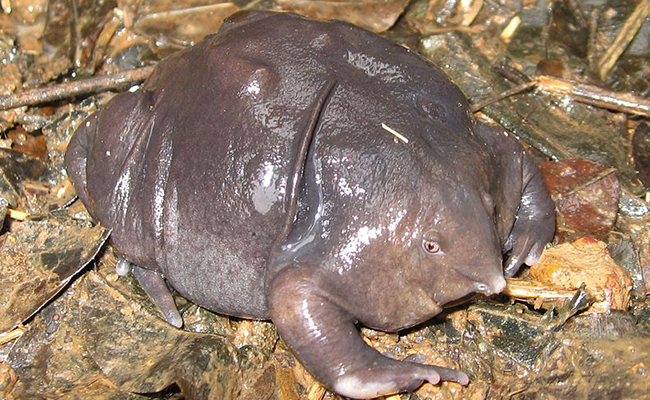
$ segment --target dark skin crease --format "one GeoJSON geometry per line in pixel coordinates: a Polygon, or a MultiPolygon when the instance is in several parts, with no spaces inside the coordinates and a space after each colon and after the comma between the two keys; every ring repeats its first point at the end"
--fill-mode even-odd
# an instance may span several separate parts
{"type": "Polygon", "coordinates": [[[135,274],[173,326],[183,325],[166,284],[190,300],[216,312],[249,318],[272,319],[286,343],[309,372],[331,389],[353,399],[414,390],[425,381],[449,380],[466,384],[469,377],[457,370],[386,358],[362,342],[354,323],[392,332],[423,322],[439,313],[444,305],[476,292],[499,293],[505,285],[504,274],[514,275],[522,264],[535,262],[554,233],[553,205],[535,164],[511,136],[475,121],[462,94],[445,75],[408,50],[352,25],[338,22],[317,22],[291,14],[253,12],[237,14],[226,21],[219,33],[161,62],[139,91],[120,94],[79,128],[69,146],[66,158],[68,173],[85,205],[96,219],[112,230],[111,241],[124,260],[119,270],[128,271],[128,262],[135,264],[135,274]]]}

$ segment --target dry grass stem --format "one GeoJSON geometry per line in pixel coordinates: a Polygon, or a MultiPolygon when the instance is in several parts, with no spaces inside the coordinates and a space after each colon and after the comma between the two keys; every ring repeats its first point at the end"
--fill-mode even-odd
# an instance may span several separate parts
{"type": "Polygon", "coordinates": [[[471,108],[472,112],[476,112],[480,110],[486,106],[511,96],[525,91],[537,85],[537,81],[531,81],[519,85],[502,93],[472,105],[471,108]]]}
{"type": "Polygon", "coordinates": [[[316,381],[314,381],[311,385],[308,390],[307,399],[310,400],[320,400],[324,397],[326,390],[326,389],[323,385],[316,381]]]}
{"type": "Polygon", "coordinates": [[[500,35],[501,39],[506,43],[509,43],[512,37],[518,28],[521,23],[522,22],[520,17],[516,16],[512,18],[505,28],[502,31],[500,35]]]}
{"type": "Polygon", "coordinates": [[[28,218],[29,214],[25,212],[9,208],[8,210],[7,208],[8,215],[10,218],[15,220],[22,221],[28,218]]]}
{"type": "Polygon", "coordinates": [[[476,112],[489,105],[508,97],[525,91],[533,87],[548,93],[564,96],[569,96],[576,101],[619,112],[643,116],[650,117],[650,100],[627,93],[620,93],[607,90],[594,85],[585,84],[549,76],[539,76],[530,82],[523,83],[508,90],[485,100],[476,103],[472,105],[472,111],[476,112]]]}
{"type": "Polygon", "coordinates": [[[409,141],[406,137],[388,126],[386,124],[382,123],[381,125],[383,129],[394,135],[396,138],[404,143],[408,143],[409,141]]]}
{"type": "Polygon", "coordinates": [[[551,286],[544,283],[531,280],[525,280],[514,278],[506,278],[507,285],[502,293],[508,296],[523,299],[529,299],[542,298],[548,300],[570,300],[575,294],[575,290],[569,290],[551,286]]]}
{"type": "Polygon", "coordinates": [[[20,327],[10,331],[0,334],[0,345],[3,345],[22,336],[25,332],[25,328],[20,327]]]}
{"type": "Polygon", "coordinates": [[[637,34],[645,20],[650,14],[650,0],[641,0],[633,12],[626,21],[614,41],[605,52],[598,61],[599,77],[604,80],[616,63],[618,59],[637,34]]]}
{"type": "Polygon", "coordinates": [[[576,101],[615,111],[643,116],[650,117],[650,100],[645,99],[628,93],[620,93],[607,90],[594,85],[583,84],[549,76],[540,76],[536,78],[537,88],[549,93],[571,96],[576,101]]]}

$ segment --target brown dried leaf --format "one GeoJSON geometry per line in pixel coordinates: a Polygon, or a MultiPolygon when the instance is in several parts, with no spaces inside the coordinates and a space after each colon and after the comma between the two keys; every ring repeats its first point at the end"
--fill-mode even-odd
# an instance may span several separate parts
{"type": "Polygon", "coordinates": [[[269,321],[244,320],[239,323],[233,339],[233,344],[239,348],[248,345],[256,346],[270,352],[272,352],[278,339],[277,331],[274,325],[269,321]]]}
{"type": "Polygon", "coordinates": [[[21,323],[35,313],[56,294],[86,265],[92,260],[108,237],[108,232],[102,226],[95,226],[63,216],[52,216],[46,219],[26,221],[5,235],[0,248],[0,301],[4,305],[0,311],[0,333],[8,330],[21,323]]]}
{"type": "Polygon", "coordinates": [[[6,398],[12,391],[16,383],[17,379],[16,374],[9,364],[0,363],[0,397],[6,398]]]}
{"type": "Polygon", "coordinates": [[[377,33],[382,32],[393,26],[408,4],[410,0],[336,0],[332,1],[312,0],[277,0],[283,10],[295,12],[312,18],[325,20],[334,19],[345,21],[359,26],[377,33]]]}
{"type": "Polygon", "coordinates": [[[613,260],[607,250],[607,244],[591,238],[585,237],[570,243],[565,243],[545,250],[538,264],[530,267],[530,276],[537,280],[572,290],[578,289],[582,283],[586,284],[587,290],[596,300],[586,312],[602,313],[611,310],[626,310],[629,304],[632,287],[632,281],[628,273],[613,260]]]}
{"type": "Polygon", "coordinates": [[[143,35],[158,38],[162,36],[181,46],[191,46],[206,36],[217,32],[225,18],[239,11],[239,7],[229,1],[221,3],[180,8],[170,5],[174,8],[159,9],[159,7],[151,6],[155,11],[146,12],[142,14],[134,24],[134,31],[143,35]]]}
{"type": "Polygon", "coordinates": [[[7,136],[13,143],[13,149],[17,151],[42,160],[46,160],[47,154],[47,148],[45,138],[41,135],[35,136],[28,133],[20,126],[17,127],[7,132],[7,136]]]}
{"type": "Polygon", "coordinates": [[[618,200],[620,192],[620,187],[614,169],[582,158],[572,158],[554,162],[546,162],[539,164],[545,182],[556,204],[558,230],[555,237],[562,242],[587,235],[602,238],[610,232],[614,225],[618,210],[618,200]]]}
{"type": "MultiPolygon", "coordinates": [[[[30,322],[28,331],[13,343],[13,346],[7,358],[18,379],[12,394],[16,399],[34,399],[57,398],[78,386],[85,386],[102,378],[102,374],[87,353],[82,339],[79,335],[79,317],[78,313],[79,281],[72,284],[64,294],[48,305],[30,322]]],[[[96,400],[106,399],[110,397],[95,397],[96,400]]]]}
{"type": "Polygon", "coordinates": [[[46,170],[46,165],[42,161],[19,152],[6,149],[0,149],[0,199],[2,199],[11,206],[18,208],[22,206],[25,195],[23,188],[24,181],[37,181],[42,177],[46,170]]]}
{"type": "Polygon", "coordinates": [[[80,303],[80,319],[82,336],[90,355],[102,371],[123,391],[145,393],[161,391],[173,383],[177,383],[186,399],[234,398],[241,386],[237,350],[221,336],[188,332],[174,328],[159,317],[159,312],[132,277],[119,277],[103,265],[98,272],[90,271],[84,282],[84,297],[80,303]]]}

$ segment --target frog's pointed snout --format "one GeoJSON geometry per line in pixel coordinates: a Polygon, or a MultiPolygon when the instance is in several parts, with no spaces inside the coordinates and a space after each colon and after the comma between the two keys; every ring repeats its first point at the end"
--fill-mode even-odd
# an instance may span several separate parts
{"type": "Polygon", "coordinates": [[[500,293],[506,286],[506,281],[503,275],[497,275],[488,280],[484,282],[477,282],[476,288],[476,292],[481,293],[487,295],[491,295],[500,293]]]}

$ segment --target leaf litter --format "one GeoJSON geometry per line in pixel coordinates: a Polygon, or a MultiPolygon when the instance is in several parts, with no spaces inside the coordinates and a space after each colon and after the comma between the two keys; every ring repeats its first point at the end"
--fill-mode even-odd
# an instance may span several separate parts
{"type": "Polygon", "coordinates": [[[223,18],[238,10],[254,8],[293,11],[317,18],[340,18],[370,29],[411,48],[448,73],[476,106],[478,118],[502,124],[540,161],[558,212],[558,233],[545,261],[510,281],[504,295],[489,300],[476,296],[469,304],[451,308],[438,318],[396,335],[363,329],[364,339],[379,351],[401,359],[417,353],[424,361],[464,369],[473,379],[468,388],[451,383],[423,386],[414,395],[390,395],[389,399],[557,399],[569,397],[646,398],[650,385],[648,371],[650,345],[650,207],[646,201],[648,184],[648,115],[641,112],[648,105],[650,60],[648,1],[626,2],[583,0],[496,2],[479,0],[349,1],[290,0],[224,1],[192,0],[179,1],[3,0],[0,18],[0,129],[0,217],[3,222],[0,240],[0,397],[11,399],[142,399],[146,398],[195,399],[338,399],[312,378],[289,353],[270,323],[217,316],[177,297],[186,324],[182,331],[167,325],[132,276],[118,277],[114,272],[116,257],[106,241],[108,232],[92,222],[75,197],[62,166],[67,141],[81,121],[118,92],[138,83],[157,61],[217,30],[223,18]],[[146,72],[131,81],[96,85],[120,74],[130,75],[144,67],[146,72]],[[587,312],[604,299],[598,313],[587,312]],[[41,97],[55,90],[56,97],[41,97]],[[22,96],[24,102],[8,104],[22,96]]]}

